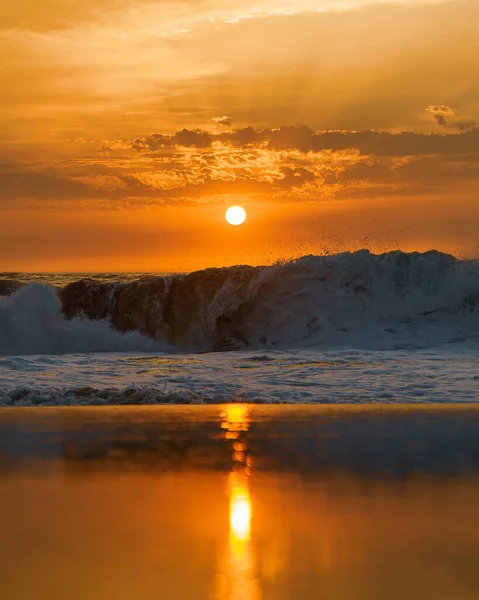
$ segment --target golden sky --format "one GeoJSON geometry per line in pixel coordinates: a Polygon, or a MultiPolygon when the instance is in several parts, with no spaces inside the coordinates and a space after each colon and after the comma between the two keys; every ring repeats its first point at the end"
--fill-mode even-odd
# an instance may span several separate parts
{"type": "Polygon", "coordinates": [[[479,1],[390,0],[194,0],[24,0],[0,4],[0,270],[178,271],[243,262],[264,263],[309,252],[336,251],[368,247],[374,250],[438,248],[461,256],[478,254],[479,198],[479,78],[479,1]],[[235,229],[224,222],[224,210],[233,203],[244,206],[249,216],[245,224],[235,229]]]}

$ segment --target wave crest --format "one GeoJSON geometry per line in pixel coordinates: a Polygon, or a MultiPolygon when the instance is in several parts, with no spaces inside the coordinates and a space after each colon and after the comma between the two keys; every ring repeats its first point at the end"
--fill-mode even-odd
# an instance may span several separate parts
{"type": "Polygon", "coordinates": [[[37,352],[84,352],[91,348],[120,350],[132,345],[138,350],[154,344],[141,336],[181,349],[220,350],[245,347],[282,347],[296,345],[352,345],[359,347],[399,345],[420,336],[423,344],[477,337],[479,332],[479,260],[463,261],[439,252],[413,253],[393,252],[376,256],[367,250],[328,256],[308,256],[283,264],[267,267],[236,266],[167,277],[145,277],[133,282],[102,282],[86,279],[71,283],[58,291],[58,297],[50,288],[34,284],[20,290],[0,304],[0,351],[4,353],[23,353],[29,347],[37,352]],[[24,338],[32,340],[30,347],[24,338]]]}

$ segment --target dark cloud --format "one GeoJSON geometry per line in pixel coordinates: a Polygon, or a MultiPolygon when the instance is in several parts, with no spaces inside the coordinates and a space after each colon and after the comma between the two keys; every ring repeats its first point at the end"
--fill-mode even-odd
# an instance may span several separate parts
{"type": "Polygon", "coordinates": [[[438,124],[443,127],[453,127],[460,133],[466,132],[476,128],[476,121],[470,120],[456,121],[458,120],[451,121],[451,118],[455,116],[457,112],[455,109],[445,105],[431,105],[426,108],[427,111],[431,113],[438,124]]]}
{"type": "Polygon", "coordinates": [[[147,151],[153,152],[170,148],[179,147],[185,147],[208,148],[214,139],[212,135],[206,132],[199,130],[193,130],[183,129],[173,135],[153,134],[149,136],[136,138],[129,142],[124,140],[106,141],[102,143],[101,150],[109,150],[126,149],[131,148],[140,152],[147,151]]]}
{"type": "Polygon", "coordinates": [[[232,119],[225,115],[221,117],[216,117],[212,118],[212,121],[219,125],[226,127],[231,127],[232,123],[232,119]]]}
{"type": "Polygon", "coordinates": [[[302,186],[308,182],[313,182],[316,178],[315,174],[309,170],[301,167],[297,168],[283,167],[281,170],[283,177],[274,185],[279,188],[288,189],[297,188],[302,186]]]}
{"type": "Polygon", "coordinates": [[[403,196],[414,195],[428,195],[441,192],[449,186],[456,187],[467,182],[479,180],[479,162],[456,162],[440,156],[429,156],[425,157],[414,158],[403,164],[394,164],[394,160],[388,164],[378,163],[368,164],[364,162],[350,165],[345,169],[330,176],[325,180],[325,184],[336,185],[336,197],[367,197],[399,195],[403,196]]]}
{"type": "Polygon", "coordinates": [[[101,150],[109,150],[113,151],[131,148],[140,152],[150,151],[153,152],[182,146],[187,147],[208,148],[215,141],[239,147],[253,145],[268,141],[271,137],[271,130],[261,130],[251,127],[247,127],[228,132],[210,133],[199,130],[192,130],[184,129],[172,135],[154,134],[144,137],[138,137],[131,141],[123,140],[104,141],[101,146],[101,150]]]}
{"type": "Polygon", "coordinates": [[[173,141],[174,145],[186,147],[206,148],[211,146],[212,139],[211,135],[205,132],[199,130],[193,131],[184,129],[174,134],[173,141]]]}
{"type": "Polygon", "coordinates": [[[81,182],[72,180],[59,175],[42,172],[0,172],[0,199],[4,200],[19,199],[47,199],[51,200],[67,198],[83,199],[91,197],[91,190],[88,186],[81,182]]]}
{"type": "Polygon", "coordinates": [[[472,121],[455,122],[454,125],[457,129],[459,132],[463,132],[472,130],[472,129],[476,128],[476,122],[471,120],[472,121]]]}
{"type": "Polygon", "coordinates": [[[247,128],[238,129],[231,132],[217,134],[215,137],[216,140],[224,143],[228,143],[238,147],[256,145],[260,144],[266,141],[270,138],[271,132],[269,129],[261,130],[263,129],[255,129],[252,127],[245,127],[247,128]]]}
{"type": "MultiPolygon", "coordinates": [[[[153,135],[141,138],[134,139],[131,143],[131,147],[139,152],[144,151],[155,151],[173,147],[174,143],[172,137],[170,136],[158,134],[153,134],[153,135]]],[[[116,150],[115,144],[118,144],[117,148],[123,149],[128,148],[128,144],[126,143],[122,146],[122,141],[110,143],[105,141],[102,146],[112,150],[116,150]]]]}
{"type": "Polygon", "coordinates": [[[456,114],[456,110],[448,106],[444,105],[431,105],[426,108],[427,111],[431,113],[438,124],[445,127],[448,126],[449,120],[451,118],[456,114]]]}
{"type": "Polygon", "coordinates": [[[465,182],[472,180],[479,179],[479,164],[476,162],[464,162],[446,161],[436,157],[424,157],[409,162],[399,167],[395,171],[397,176],[400,181],[407,183],[411,182],[429,184],[444,184],[465,182]]]}
{"type": "Polygon", "coordinates": [[[409,132],[395,133],[371,131],[351,132],[338,131],[322,132],[317,133],[306,127],[283,127],[272,131],[269,143],[269,148],[279,150],[295,149],[302,152],[321,151],[325,150],[338,151],[355,149],[362,155],[371,155],[396,157],[424,155],[459,154],[467,154],[477,152],[479,148],[479,129],[476,128],[463,133],[447,134],[425,134],[409,132]]]}
{"type": "Polygon", "coordinates": [[[448,134],[429,134],[409,132],[393,133],[368,130],[362,131],[331,131],[317,132],[305,126],[288,126],[277,129],[255,129],[251,127],[235,130],[230,132],[210,133],[199,130],[184,129],[172,135],[155,134],[128,142],[104,142],[102,148],[112,149],[129,147],[141,152],[154,152],[176,147],[208,148],[215,142],[219,142],[237,147],[264,145],[271,150],[297,150],[304,153],[310,152],[355,150],[364,155],[388,156],[393,157],[429,155],[469,154],[479,152],[479,130],[472,121],[458,126],[462,131],[448,134]]]}
{"type": "Polygon", "coordinates": [[[338,174],[335,180],[331,178],[331,183],[336,182],[340,183],[363,182],[383,183],[392,182],[396,179],[395,170],[390,166],[378,163],[369,164],[362,162],[354,164],[338,174]]]}

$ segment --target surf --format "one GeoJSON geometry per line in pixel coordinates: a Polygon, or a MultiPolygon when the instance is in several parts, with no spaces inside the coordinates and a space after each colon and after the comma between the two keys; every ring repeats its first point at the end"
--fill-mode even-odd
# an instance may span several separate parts
{"type": "Polygon", "coordinates": [[[407,253],[399,251],[376,255],[366,250],[326,256],[307,256],[271,266],[255,267],[245,265],[207,269],[187,274],[167,276],[144,276],[134,281],[108,281],[84,278],[59,288],[38,283],[22,284],[14,280],[0,282],[0,352],[4,354],[47,354],[75,352],[148,351],[168,348],[180,351],[212,351],[249,348],[336,347],[394,348],[420,339],[423,346],[452,342],[456,340],[477,340],[479,333],[479,260],[460,260],[438,251],[407,253]]]}

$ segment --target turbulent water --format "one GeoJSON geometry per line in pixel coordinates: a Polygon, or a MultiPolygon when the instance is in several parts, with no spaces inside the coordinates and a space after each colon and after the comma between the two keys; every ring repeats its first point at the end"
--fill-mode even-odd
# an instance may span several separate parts
{"type": "MultiPolygon", "coordinates": [[[[446,353],[476,352],[479,340],[479,260],[464,261],[436,251],[406,254],[398,251],[379,256],[364,251],[328,256],[308,256],[287,263],[264,267],[238,266],[179,275],[102,275],[79,278],[69,275],[61,278],[9,275],[0,281],[0,352],[5,357],[0,368],[0,384],[6,404],[14,397],[23,402],[35,392],[44,401],[65,402],[70,390],[80,387],[95,388],[75,397],[97,402],[99,391],[113,386],[116,371],[126,367],[112,360],[97,373],[105,357],[86,357],[91,374],[68,379],[68,368],[75,370],[74,361],[64,355],[99,353],[152,353],[156,356],[188,356],[200,352],[218,351],[224,360],[207,358],[202,361],[214,365],[223,384],[216,391],[204,381],[187,381],[192,367],[186,363],[180,374],[165,378],[166,392],[156,389],[154,380],[145,381],[134,370],[127,370],[132,380],[126,382],[116,373],[123,386],[107,397],[127,403],[124,391],[134,389],[140,380],[152,392],[140,401],[162,401],[180,393],[206,400],[223,397],[238,399],[242,391],[224,382],[222,363],[228,371],[231,360],[224,352],[234,350],[255,356],[262,351],[269,376],[281,378],[277,353],[293,352],[299,361],[319,364],[342,360],[342,354],[355,350],[354,361],[368,364],[371,354],[405,352],[409,355],[432,349],[443,362],[455,362],[453,358],[445,360],[446,353]],[[51,382],[40,363],[33,367],[34,360],[13,358],[48,354],[56,367],[60,363],[64,372],[51,372],[51,382]],[[24,392],[13,393],[15,383],[25,385],[24,392]],[[46,381],[51,393],[47,398],[41,390],[46,381]],[[323,354],[336,353],[325,361],[323,354]]],[[[312,384],[308,394],[283,393],[285,388],[265,390],[262,382],[255,383],[257,399],[337,401],[355,394],[347,382],[328,396],[315,377],[322,372],[320,366],[300,375],[312,384]]],[[[478,381],[471,372],[471,388],[455,400],[475,400],[478,381]]],[[[381,385],[369,399],[388,398],[387,385],[381,385]]],[[[338,382],[347,369],[334,375],[338,382]]],[[[392,396],[404,399],[404,394],[397,391],[392,396]]],[[[290,392],[298,387],[294,382],[289,387],[290,392]]]]}

